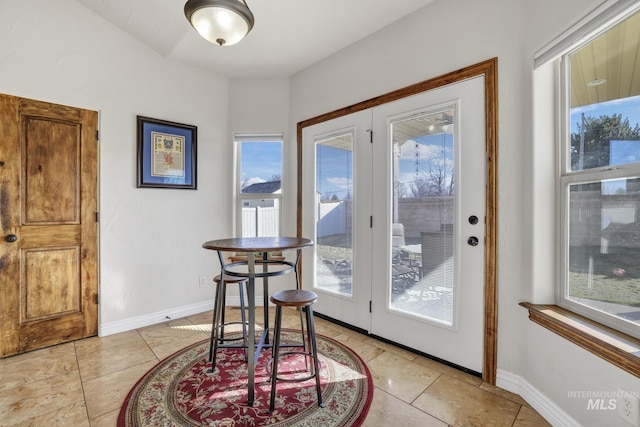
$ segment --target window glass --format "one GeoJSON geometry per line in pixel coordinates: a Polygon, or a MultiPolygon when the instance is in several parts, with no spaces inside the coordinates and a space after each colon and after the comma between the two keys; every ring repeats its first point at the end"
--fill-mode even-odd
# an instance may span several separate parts
{"type": "Polygon", "coordinates": [[[238,234],[243,237],[273,237],[280,236],[282,184],[282,141],[264,140],[255,139],[237,142],[239,163],[238,228],[238,234]]]}
{"type": "Polygon", "coordinates": [[[569,150],[570,170],[575,171],[637,162],[640,158],[640,82],[638,76],[637,58],[640,51],[640,11],[580,48],[568,56],[570,75],[570,116],[571,130],[569,150]]]}
{"type": "Polygon", "coordinates": [[[608,180],[592,183],[570,184],[569,189],[569,262],[567,298],[572,301],[634,323],[640,324],[640,223],[638,216],[638,207],[640,207],[640,180],[637,178],[608,180]]]}
{"type": "Polygon", "coordinates": [[[640,13],[635,13],[568,54],[564,59],[567,69],[569,91],[566,103],[570,122],[564,150],[566,160],[561,179],[563,198],[564,273],[560,303],[584,315],[636,336],[640,336],[640,146],[640,68],[637,60],[640,49],[640,13]]]}

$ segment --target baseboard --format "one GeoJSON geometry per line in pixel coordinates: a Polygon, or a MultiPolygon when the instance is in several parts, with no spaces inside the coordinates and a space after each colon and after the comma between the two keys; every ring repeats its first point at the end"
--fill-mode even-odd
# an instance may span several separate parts
{"type": "Polygon", "coordinates": [[[553,426],[560,427],[581,427],[581,424],[574,419],[545,395],[521,377],[513,374],[509,372],[498,369],[497,372],[496,385],[501,388],[519,395],[548,422],[553,426]]]}
{"type": "MultiPolygon", "coordinates": [[[[101,323],[98,329],[98,333],[101,337],[132,330],[164,322],[172,319],[176,319],[204,312],[212,309],[214,300],[213,299],[194,304],[175,308],[166,311],[156,312],[108,323],[101,323]]],[[[226,302],[227,306],[240,306],[240,301],[239,296],[228,296],[226,302]]],[[[256,295],[255,299],[256,303],[256,307],[262,307],[263,295],[256,295]]]]}

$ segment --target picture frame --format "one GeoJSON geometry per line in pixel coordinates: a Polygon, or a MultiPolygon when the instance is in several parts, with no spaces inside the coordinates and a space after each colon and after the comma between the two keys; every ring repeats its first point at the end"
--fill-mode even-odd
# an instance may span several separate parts
{"type": "Polygon", "coordinates": [[[197,189],[197,127],[195,126],[141,116],[137,115],[137,188],[158,188],[197,189]]]}

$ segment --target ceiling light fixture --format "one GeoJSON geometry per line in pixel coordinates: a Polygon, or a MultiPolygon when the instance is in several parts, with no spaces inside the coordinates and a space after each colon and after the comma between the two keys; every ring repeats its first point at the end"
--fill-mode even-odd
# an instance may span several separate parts
{"type": "Polygon", "coordinates": [[[207,40],[220,46],[229,46],[238,43],[247,35],[254,25],[254,17],[252,13],[244,0],[188,0],[184,7],[185,16],[198,33],[207,40]]]}
{"type": "Polygon", "coordinates": [[[598,86],[604,84],[608,80],[601,78],[597,79],[595,79],[587,83],[587,86],[590,87],[598,86]]]}

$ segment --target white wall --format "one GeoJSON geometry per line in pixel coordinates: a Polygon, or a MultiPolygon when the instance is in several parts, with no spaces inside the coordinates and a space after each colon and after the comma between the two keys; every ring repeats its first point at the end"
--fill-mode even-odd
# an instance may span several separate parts
{"type": "Polygon", "coordinates": [[[0,10],[0,92],[14,95],[100,111],[100,208],[100,332],[111,333],[189,313],[202,311],[211,306],[213,287],[199,288],[199,276],[213,276],[219,269],[215,254],[200,247],[205,240],[231,235],[231,211],[219,207],[228,205],[231,190],[227,184],[233,155],[227,137],[228,80],[167,60],[72,0],[3,0],[0,10]],[[198,190],[136,189],[136,115],[141,115],[198,126],[198,190]]]}
{"type": "MultiPolygon", "coordinates": [[[[553,302],[554,257],[549,248],[555,243],[554,222],[553,141],[546,137],[547,145],[534,146],[533,133],[542,140],[538,125],[548,133],[549,123],[533,123],[533,53],[605,0],[482,0],[438,0],[423,9],[293,76],[291,83],[291,129],[297,122],[349,105],[494,57],[499,59],[499,218],[499,310],[498,353],[499,385],[521,394],[556,425],[614,426],[626,424],[614,411],[587,411],[587,400],[567,397],[571,391],[615,391],[619,388],[640,393],[637,379],[528,320],[526,310],[518,306],[520,301],[553,302]]],[[[551,88],[540,84],[546,79],[539,79],[537,100],[552,99],[551,88]]],[[[536,111],[539,120],[553,118],[539,106],[536,111]]]]}

